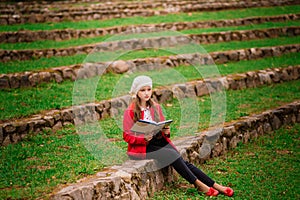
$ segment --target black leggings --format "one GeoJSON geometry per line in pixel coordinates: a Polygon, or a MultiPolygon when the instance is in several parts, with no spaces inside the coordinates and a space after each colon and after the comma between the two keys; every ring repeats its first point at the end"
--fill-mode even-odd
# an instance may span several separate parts
{"type": "Polygon", "coordinates": [[[147,146],[147,151],[146,158],[149,159],[156,159],[161,167],[165,167],[170,165],[185,179],[189,182],[189,183],[194,184],[197,179],[198,179],[209,187],[213,186],[215,182],[209,177],[199,169],[192,164],[184,160],[177,150],[176,150],[169,144],[165,145],[164,147],[149,143],[147,146]]]}

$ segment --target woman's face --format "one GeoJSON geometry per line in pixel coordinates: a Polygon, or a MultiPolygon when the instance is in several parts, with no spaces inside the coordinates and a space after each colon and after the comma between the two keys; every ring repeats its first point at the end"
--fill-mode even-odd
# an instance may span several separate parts
{"type": "Polygon", "coordinates": [[[149,86],[145,86],[143,87],[139,90],[137,94],[138,96],[141,100],[141,101],[145,103],[146,102],[151,98],[152,94],[152,88],[149,86]]]}

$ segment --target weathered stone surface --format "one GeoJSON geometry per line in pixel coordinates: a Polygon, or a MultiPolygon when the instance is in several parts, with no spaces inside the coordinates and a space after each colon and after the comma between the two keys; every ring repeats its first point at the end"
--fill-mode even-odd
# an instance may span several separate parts
{"type": "Polygon", "coordinates": [[[46,122],[46,126],[49,127],[53,127],[55,122],[55,120],[53,116],[44,116],[43,118],[46,122]]]}
{"type": "Polygon", "coordinates": [[[0,89],[9,88],[10,88],[9,81],[9,77],[7,75],[3,74],[1,75],[0,76],[0,89]]]}
{"type": "Polygon", "coordinates": [[[206,83],[206,82],[201,81],[197,81],[196,84],[195,88],[196,90],[196,95],[199,96],[203,96],[209,94],[208,87],[206,83]]]}
{"type": "Polygon", "coordinates": [[[166,102],[172,99],[173,95],[173,92],[171,90],[162,88],[161,89],[157,89],[153,91],[153,95],[156,101],[160,103],[166,102]]]}
{"type": "Polygon", "coordinates": [[[16,130],[16,126],[15,128],[14,124],[10,123],[5,123],[7,124],[3,124],[3,128],[5,132],[5,133],[10,134],[11,134],[16,130]]]}
{"type": "Polygon", "coordinates": [[[52,128],[52,129],[54,132],[62,128],[63,126],[61,121],[58,121],[52,128]]]}
{"type": "Polygon", "coordinates": [[[115,61],[110,65],[111,69],[114,73],[121,74],[126,72],[130,69],[130,65],[126,62],[122,60],[118,60],[116,61],[115,61]]]}
{"type": "Polygon", "coordinates": [[[222,136],[229,138],[233,137],[234,136],[236,132],[235,127],[234,125],[230,125],[232,126],[227,126],[223,128],[222,136]]]}
{"type": "Polygon", "coordinates": [[[20,86],[20,77],[18,76],[12,75],[8,75],[10,76],[9,80],[9,84],[11,88],[19,88],[20,86]]]}
{"type": "Polygon", "coordinates": [[[3,128],[4,127],[0,126],[0,145],[2,145],[2,143],[5,137],[4,134],[3,128]]]}

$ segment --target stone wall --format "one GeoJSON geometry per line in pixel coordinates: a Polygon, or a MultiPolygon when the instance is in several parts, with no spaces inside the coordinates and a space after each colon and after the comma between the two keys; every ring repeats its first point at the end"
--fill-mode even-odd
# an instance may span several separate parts
{"type": "MultiPolygon", "coordinates": [[[[80,124],[102,119],[111,115],[112,114],[118,114],[117,111],[127,108],[130,95],[121,97],[96,103],[92,103],[79,106],[75,106],[61,110],[44,111],[43,113],[26,118],[0,123],[0,145],[7,145],[11,143],[16,143],[24,138],[29,132],[39,132],[43,130],[57,130],[68,124],[80,124]]],[[[209,91],[214,92],[223,89],[228,90],[230,89],[235,90],[255,87],[266,84],[278,83],[292,80],[296,80],[300,78],[300,66],[293,66],[295,67],[282,68],[278,68],[256,71],[248,72],[243,74],[227,75],[229,76],[213,79],[207,79],[178,84],[168,86],[154,90],[153,97],[157,102],[162,103],[173,98],[178,98],[196,96],[201,96],[209,94],[209,91]]]]}
{"type": "MultiPolygon", "coordinates": [[[[228,3],[224,2],[210,3],[200,3],[196,1],[182,2],[171,7],[163,10],[155,9],[156,10],[140,9],[124,9],[102,10],[81,11],[67,12],[50,12],[41,14],[21,15],[0,15],[0,25],[8,25],[24,23],[41,23],[50,22],[73,21],[96,20],[102,20],[107,19],[128,17],[141,16],[166,15],[165,14],[180,12],[210,11],[212,10],[235,9],[256,7],[273,6],[288,5],[299,4],[298,0],[281,0],[271,1],[264,0],[260,1],[236,1],[228,3]]],[[[172,3],[168,4],[172,6],[172,3]]]]}
{"type": "Polygon", "coordinates": [[[29,87],[33,87],[43,83],[55,82],[60,83],[66,80],[77,80],[83,78],[89,78],[110,72],[122,74],[122,73],[138,71],[148,71],[154,69],[152,68],[158,69],[172,67],[177,67],[181,65],[188,66],[194,64],[199,65],[217,64],[247,60],[257,59],[267,57],[272,57],[294,52],[300,52],[300,45],[291,45],[271,47],[255,48],[237,50],[233,50],[221,52],[214,52],[206,55],[192,54],[185,54],[173,56],[166,56],[162,57],[128,60],[127,61],[119,60],[113,62],[99,63],[94,64],[90,63],[59,67],[38,71],[33,71],[9,74],[0,74],[0,89],[16,88],[29,87]]]}
{"type": "Polygon", "coordinates": [[[195,34],[175,36],[150,37],[152,33],[148,33],[150,38],[140,39],[136,39],[124,40],[108,42],[102,42],[97,44],[80,46],[65,48],[58,48],[34,50],[0,50],[0,61],[5,62],[19,60],[28,60],[33,58],[38,59],[42,57],[65,56],[70,56],[83,53],[86,54],[99,52],[116,51],[121,51],[138,50],[150,48],[161,48],[165,49],[168,47],[177,47],[177,48],[181,45],[202,44],[206,44],[230,41],[241,41],[257,39],[280,37],[281,36],[295,36],[300,35],[300,27],[288,27],[284,28],[273,28],[261,30],[228,31],[224,32],[215,33],[199,34],[195,34]]]}
{"type": "Polygon", "coordinates": [[[78,2],[67,0],[69,1],[55,1],[54,3],[45,1],[43,2],[39,1],[38,3],[32,2],[20,2],[13,4],[0,4],[0,12],[4,14],[42,14],[45,12],[59,12],[82,11],[86,11],[95,9],[104,10],[110,10],[141,9],[152,9],[156,8],[165,9],[169,7],[175,7],[179,5],[183,5],[189,3],[197,3],[201,4],[206,3],[227,2],[228,3],[232,2],[236,2],[236,0],[218,0],[220,1],[212,0],[194,0],[176,1],[166,0],[160,1],[162,0],[142,1],[113,1],[103,2],[99,3],[99,1],[76,1],[78,2]],[[86,4],[91,6],[87,6],[77,5],[84,2],[88,2],[93,4],[86,4]]]}
{"type": "MultiPolygon", "coordinates": [[[[170,182],[176,178],[175,171],[168,167],[159,170],[154,160],[147,160],[137,161],[129,160],[119,166],[113,166],[108,168],[104,171],[98,173],[92,177],[71,185],[67,186],[60,190],[58,190],[51,195],[51,199],[56,200],[68,200],[72,199],[80,200],[99,199],[103,200],[118,199],[128,199],[137,200],[149,198],[157,191],[161,190],[164,184],[170,182]]],[[[296,123],[300,123],[300,101],[295,102],[272,110],[266,111],[262,113],[243,118],[237,121],[227,125],[221,130],[218,129],[200,133],[193,136],[184,137],[174,141],[174,143],[184,158],[193,163],[202,163],[206,160],[221,155],[226,154],[228,150],[235,148],[240,142],[245,143],[262,135],[276,130],[283,126],[290,125],[296,123]],[[203,146],[213,137],[218,138],[205,158],[201,157],[203,146]]]]}
{"type": "Polygon", "coordinates": [[[141,33],[153,31],[170,30],[174,31],[178,31],[190,29],[203,28],[216,27],[235,26],[239,26],[253,24],[257,24],[267,22],[273,22],[293,20],[299,20],[300,14],[288,14],[286,15],[273,16],[261,17],[255,17],[240,19],[229,20],[209,21],[187,22],[166,23],[158,24],[145,24],[137,26],[117,26],[113,27],[83,30],[63,29],[64,30],[38,31],[29,31],[23,30],[12,32],[0,32],[0,43],[9,43],[26,42],[30,42],[42,40],[51,40],[60,41],[70,39],[82,38],[89,37],[95,37],[105,35],[109,35],[125,33],[127,34],[132,33],[141,33]]]}

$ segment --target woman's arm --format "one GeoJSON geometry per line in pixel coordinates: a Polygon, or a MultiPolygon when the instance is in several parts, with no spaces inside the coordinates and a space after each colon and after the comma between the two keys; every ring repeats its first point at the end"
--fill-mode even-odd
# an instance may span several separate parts
{"type": "Polygon", "coordinates": [[[133,117],[133,111],[129,109],[128,109],[124,112],[123,123],[123,138],[127,143],[131,144],[135,144],[146,145],[147,143],[145,139],[144,134],[136,134],[130,131],[130,130],[134,124],[133,117]]]}

